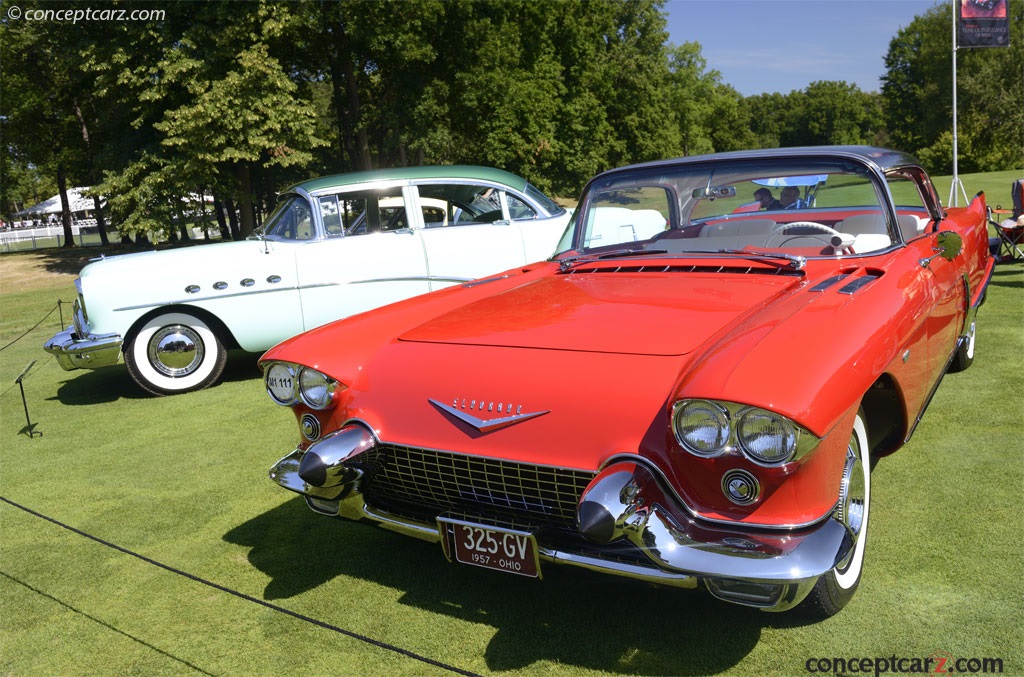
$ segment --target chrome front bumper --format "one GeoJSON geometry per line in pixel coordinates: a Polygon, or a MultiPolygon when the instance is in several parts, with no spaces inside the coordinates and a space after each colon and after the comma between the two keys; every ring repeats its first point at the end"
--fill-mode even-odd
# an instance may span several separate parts
{"type": "Polygon", "coordinates": [[[76,302],[74,324],[45,342],[43,347],[45,351],[55,356],[60,366],[67,371],[78,369],[93,369],[118,364],[123,338],[118,334],[93,335],[85,331],[86,323],[76,302]]]}
{"type": "MultiPolygon", "coordinates": [[[[572,565],[596,571],[678,587],[695,588],[702,584],[713,595],[721,600],[771,611],[785,611],[802,602],[819,578],[843,560],[853,546],[846,528],[833,517],[798,531],[767,531],[718,525],[695,521],[664,486],[662,480],[641,463],[626,461],[613,464],[597,475],[585,490],[578,505],[577,524],[582,539],[578,551],[553,547],[538,540],[540,561],[572,565]],[[649,560],[649,566],[601,557],[601,546],[626,541],[649,560]]],[[[350,426],[321,439],[304,451],[297,449],[277,462],[270,470],[270,478],[285,488],[304,495],[308,506],[316,512],[356,521],[367,521],[384,528],[432,542],[442,540],[437,523],[414,521],[365,504],[361,488],[364,473],[351,463],[375,444],[371,434],[357,426],[350,426]]]]}

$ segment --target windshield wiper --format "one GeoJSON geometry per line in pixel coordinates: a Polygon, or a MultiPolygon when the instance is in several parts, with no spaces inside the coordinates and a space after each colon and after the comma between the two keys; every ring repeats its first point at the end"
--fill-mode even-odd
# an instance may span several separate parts
{"type": "Polygon", "coordinates": [[[721,249],[713,251],[701,251],[699,250],[682,253],[685,254],[725,254],[740,255],[746,258],[755,259],[759,260],[765,258],[785,259],[796,271],[802,269],[806,263],[806,257],[778,252],[766,252],[751,250],[727,249],[721,249]]]}
{"type": "Polygon", "coordinates": [[[668,253],[666,249],[620,249],[606,252],[575,256],[560,261],[560,269],[564,272],[577,263],[608,259],[621,258],[636,256],[663,254],[668,253]]]}

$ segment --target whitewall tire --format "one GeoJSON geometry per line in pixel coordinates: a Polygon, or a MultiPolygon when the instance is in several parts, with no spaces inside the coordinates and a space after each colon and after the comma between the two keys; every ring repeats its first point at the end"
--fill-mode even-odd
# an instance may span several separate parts
{"type": "Polygon", "coordinates": [[[832,616],[845,606],[852,598],[859,585],[863,568],[869,521],[871,485],[871,462],[868,447],[866,426],[863,417],[863,412],[859,412],[855,420],[848,445],[838,508],[838,517],[846,527],[853,542],[850,553],[831,570],[820,577],[802,607],[811,615],[820,618],[832,616]]]}
{"type": "Polygon", "coordinates": [[[154,395],[178,394],[206,388],[219,379],[226,363],[226,350],[216,333],[206,322],[188,313],[171,312],[154,316],[138,328],[124,350],[125,363],[131,376],[142,389],[154,395]]]}

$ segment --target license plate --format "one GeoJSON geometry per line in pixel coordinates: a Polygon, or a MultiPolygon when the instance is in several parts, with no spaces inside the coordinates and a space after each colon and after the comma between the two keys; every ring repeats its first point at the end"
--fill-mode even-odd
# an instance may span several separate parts
{"type": "Polygon", "coordinates": [[[439,517],[438,521],[446,557],[450,560],[480,567],[529,577],[540,578],[540,571],[535,538],[531,533],[470,523],[439,517]]]}

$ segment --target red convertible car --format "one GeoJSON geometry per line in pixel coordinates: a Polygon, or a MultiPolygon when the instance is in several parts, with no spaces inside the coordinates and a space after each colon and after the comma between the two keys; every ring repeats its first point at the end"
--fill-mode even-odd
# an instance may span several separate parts
{"type": "Polygon", "coordinates": [[[269,476],[319,513],[362,521],[437,543],[450,561],[538,579],[549,565],[565,565],[684,588],[702,587],[721,600],[777,612],[800,606],[817,618],[834,614],[850,600],[862,576],[870,514],[872,464],[908,442],[945,373],[968,368],[974,357],[976,318],[991,272],[983,194],[966,207],[943,208],[928,176],[908,154],[871,147],[816,147],[717,154],[622,167],[599,175],[588,184],[554,258],[368,312],[299,335],[269,350],[260,361],[272,400],[293,410],[300,428],[297,447],[273,466],[269,476]],[[790,186],[802,196],[786,209],[776,191],[790,186]],[[749,203],[772,191],[766,210],[750,211],[749,203]]]}

